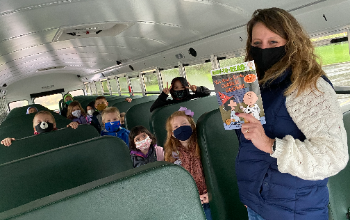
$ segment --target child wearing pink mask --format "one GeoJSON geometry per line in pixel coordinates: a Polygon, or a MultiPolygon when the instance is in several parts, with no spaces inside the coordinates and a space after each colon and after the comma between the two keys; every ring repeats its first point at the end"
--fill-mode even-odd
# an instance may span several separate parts
{"type": "Polygon", "coordinates": [[[151,162],[160,161],[164,161],[164,153],[163,148],[156,145],[156,139],[145,127],[141,126],[137,126],[130,130],[129,139],[129,143],[131,159],[132,159],[134,168],[151,162]]]}

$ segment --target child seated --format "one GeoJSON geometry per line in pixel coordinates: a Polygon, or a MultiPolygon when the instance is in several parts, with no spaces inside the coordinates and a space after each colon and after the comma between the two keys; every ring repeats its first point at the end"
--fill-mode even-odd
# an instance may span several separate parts
{"type": "Polygon", "coordinates": [[[63,98],[63,107],[61,113],[62,116],[67,117],[67,113],[68,107],[71,102],[73,102],[73,96],[71,94],[67,93],[63,98]]]}
{"type": "Polygon", "coordinates": [[[87,116],[88,117],[91,119],[95,111],[95,106],[94,108],[95,102],[96,101],[93,101],[89,103],[86,108],[87,116]]]}
{"type": "Polygon", "coordinates": [[[37,108],[32,106],[30,108],[29,106],[26,112],[26,114],[29,114],[38,112],[37,108]]]}
{"type": "MultiPolygon", "coordinates": [[[[51,113],[52,112],[46,111],[40,111],[34,116],[33,123],[34,135],[42,134],[43,133],[52,131],[57,130],[56,125],[55,119],[51,113]]],[[[2,140],[1,143],[2,144],[6,146],[10,146],[15,139],[16,138],[6,138],[2,140]]],[[[67,127],[71,127],[74,129],[76,129],[78,127],[78,123],[76,122],[71,122],[71,123],[67,125],[67,127]]]]}
{"type": "Polygon", "coordinates": [[[102,113],[104,109],[108,107],[108,103],[105,97],[103,96],[98,96],[95,100],[94,106],[96,110],[93,114],[91,118],[91,125],[92,125],[97,129],[100,134],[103,129],[104,129],[104,123],[102,122],[102,118],[101,113],[102,113]]]}
{"type": "Polygon", "coordinates": [[[123,113],[120,113],[120,117],[121,127],[126,128],[125,123],[125,117],[126,113],[125,112],[121,112],[123,113]]]}
{"type": "Polygon", "coordinates": [[[145,127],[141,126],[137,126],[132,129],[131,130],[129,136],[129,140],[131,159],[132,159],[134,168],[151,162],[160,161],[164,161],[164,153],[163,148],[156,145],[156,140],[155,136],[150,133],[145,127]]]}
{"type": "Polygon", "coordinates": [[[120,115],[119,110],[115,107],[109,107],[105,109],[104,109],[102,113],[102,120],[104,124],[104,128],[101,132],[101,136],[107,135],[114,136],[115,136],[121,139],[129,146],[129,135],[130,131],[121,127],[120,126],[120,115]]]}
{"type": "Polygon", "coordinates": [[[190,85],[187,80],[183,77],[177,77],[172,80],[170,88],[168,88],[168,84],[167,83],[167,87],[163,89],[163,91],[156,100],[153,104],[150,109],[151,112],[157,108],[167,105],[186,101],[190,100],[194,98],[209,96],[210,94],[210,90],[204,86],[200,86],[190,85]],[[169,93],[170,93],[173,99],[171,100],[167,100],[169,93]],[[190,94],[189,89],[191,89],[194,93],[195,94],[190,94]]]}
{"type": "Polygon", "coordinates": [[[87,117],[87,115],[84,110],[81,106],[79,102],[78,101],[74,101],[69,104],[68,109],[67,118],[73,121],[73,122],[77,122],[80,124],[90,124],[91,120],[91,119],[87,117]]]}
{"type": "Polygon", "coordinates": [[[207,187],[205,181],[203,169],[200,157],[200,150],[197,141],[196,126],[194,121],[192,117],[194,113],[188,109],[181,107],[179,111],[174,112],[167,120],[166,125],[167,135],[167,139],[164,147],[165,153],[165,161],[180,165],[183,167],[191,174],[195,181],[197,186],[204,211],[208,220],[212,220],[211,215],[207,190],[207,187]]]}

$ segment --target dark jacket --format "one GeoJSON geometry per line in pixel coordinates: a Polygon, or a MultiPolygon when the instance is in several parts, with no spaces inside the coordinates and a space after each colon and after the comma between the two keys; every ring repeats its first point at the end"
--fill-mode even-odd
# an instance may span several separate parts
{"type": "Polygon", "coordinates": [[[101,133],[102,128],[99,118],[102,118],[100,112],[96,111],[95,111],[91,117],[91,125],[95,127],[98,132],[101,133]]]}
{"type": "Polygon", "coordinates": [[[207,88],[203,86],[198,86],[195,93],[187,95],[186,97],[180,100],[168,99],[168,95],[163,92],[158,97],[153,104],[150,109],[151,112],[157,108],[167,105],[171,104],[178,103],[190,100],[196,98],[208,96],[210,95],[210,90],[207,88]]]}
{"type": "Polygon", "coordinates": [[[133,163],[134,168],[138,167],[142,165],[144,165],[148,163],[157,161],[157,157],[155,148],[156,147],[152,146],[149,148],[149,152],[145,155],[140,151],[136,151],[134,150],[130,152],[131,156],[131,159],[133,163]]]}
{"type": "Polygon", "coordinates": [[[68,106],[64,103],[63,106],[61,113],[61,114],[63,117],[67,117],[68,106]]]}
{"type": "MultiPolygon", "coordinates": [[[[277,159],[270,156],[270,154],[261,151],[254,146],[251,141],[246,139],[239,128],[236,132],[240,143],[239,152],[236,159],[236,170],[237,180],[241,202],[249,207],[260,215],[265,219],[301,220],[324,220],[328,219],[328,208],[327,208],[329,197],[327,185],[328,179],[315,181],[305,180],[287,173],[282,173],[278,171],[277,159]]],[[[286,98],[283,94],[285,90],[291,83],[290,79],[291,71],[286,71],[281,77],[274,81],[267,87],[261,87],[261,93],[266,120],[266,124],[263,125],[266,135],[272,139],[277,138],[281,139],[290,134],[293,138],[304,141],[306,137],[304,135],[294,122],[288,112],[286,106],[286,98]]]]}

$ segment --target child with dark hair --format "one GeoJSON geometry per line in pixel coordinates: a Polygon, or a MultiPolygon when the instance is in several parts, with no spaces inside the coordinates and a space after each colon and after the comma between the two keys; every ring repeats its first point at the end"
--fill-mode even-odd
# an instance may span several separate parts
{"type": "Polygon", "coordinates": [[[121,112],[123,113],[120,113],[120,117],[121,127],[126,128],[125,123],[125,117],[126,113],[125,112],[121,112]]]}
{"type": "Polygon", "coordinates": [[[89,103],[86,108],[87,117],[91,120],[89,121],[92,121],[92,118],[95,111],[95,107],[94,104],[95,106],[95,101],[93,101],[89,103]]]}
{"type": "Polygon", "coordinates": [[[177,77],[172,80],[170,88],[169,89],[167,84],[167,88],[164,88],[162,92],[157,99],[153,104],[150,109],[151,112],[157,108],[167,105],[186,101],[190,100],[194,98],[209,96],[211,91],[207,88],[203,86],[198,86],[192,85],[183,77],[177,77]],[[171,100],[167,100],[169,94],[171,94],[171,95],[173,99],[171,100]],[[195,94],[190,94],[190,88],[194,93],[195,94]]]}
{"type": "Polygon", "coordinates": [[[129,139],[130,151],[131,157],[133,164],[134,167],[138,167],[145,164],[152,162],[159,161],[164,161],[164,153],[163,148],[156,145],[156,140],[155,136],[148,131],[145,127],[141,126],[137,126],[130,130],[129,139]]]}
{"type": "Polygon", "coordinates": [[[38,109],[35,107],[31,106],[30,108],[29,106],[26,112],[26,114],[29,114],[38,112],[38,109]]]}
{"type": "Polygon", "coordinates": [[[96,111],[94,111],[92,116],[91,119],[92,119],[91,124],[92,125],[97,129],[100,134],[103,129],[104,131],[104,124],[102,120],[102,111],[108,107],[108,103],[106,98],[103,96],[97,96],[94,103],[94,109],[95,107],[96,111]]]}

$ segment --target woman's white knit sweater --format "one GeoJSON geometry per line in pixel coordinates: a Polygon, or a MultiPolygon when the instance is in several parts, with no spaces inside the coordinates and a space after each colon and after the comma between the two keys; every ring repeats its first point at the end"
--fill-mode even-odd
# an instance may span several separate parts
{"type": "Polygon", "coordinates": [[[343,122],[343,116],[340,108],[333,88],[321,77],[316,84],[319,91],[315,90],[304,92],[297,97],[297,90],[286,97],[286,107],[293,120],[306,137],[303,142],[288,135],[281,139],[276,138],[276,150],[271,156],[277,158],[278,170],[283,173],[288,173],[294,176],[307,180],[320,180],[335,175],[345,167],[349,159],[347,141],[347,137],[343,122]]]}

